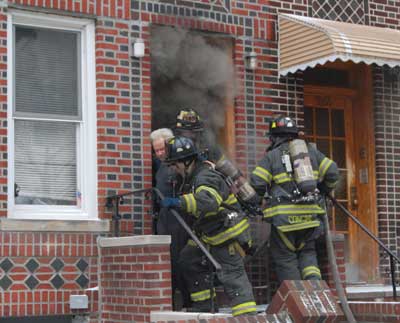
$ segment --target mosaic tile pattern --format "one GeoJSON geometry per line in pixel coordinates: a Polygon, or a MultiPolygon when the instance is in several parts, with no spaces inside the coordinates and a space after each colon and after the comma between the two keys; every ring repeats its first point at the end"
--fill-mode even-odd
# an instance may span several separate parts
{"type": "Polygon", "coordinates": [[[41,257],[24,259],[13,262],[8,258],[0,259],[0,290],[7,290],[14,284],[18,284],[21,272],[25,274],[27,278],[23,282],[26,287],[32,290],[40,287],[39,285],[48,285],[55,289],[59,289],[65,285],[63,284],[69,284],[70,287],[73,286],[78,289],[86,288],[89,283],[88,273],[89,263],[88,259],[80,258],[76,261],[64,260],[58,257],[50,260],[46,257],[41,257]]]}
{"type": "Polygon", "coordinates": [[[312,13],[313,17],[318,18],[338,21],[355,23],[356,24],[366,24],[366,9],[364,4],[364,0],[312,0],[312,13]]]}

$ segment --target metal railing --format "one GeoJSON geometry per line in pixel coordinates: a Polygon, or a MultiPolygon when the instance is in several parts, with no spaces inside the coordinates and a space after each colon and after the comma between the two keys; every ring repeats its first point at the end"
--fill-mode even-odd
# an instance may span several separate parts
{"type": "MultiPolygon", "coordinates": [[[[348,210],[333,197],[329,194],[325,195],[342,211],[366,233],[371,238],[390,256],[390,268],[391,280],[393,291],[393,299],[396,300],[397,296],[395,276],[396,271],[395,266],[395,261],[400,265],[400,260],[398,256],[393,253],[389,248],[362,223],[348,210]]],[[[114,210],[112,218],[114,223],[114,234],[117,238],[120,234],[119,229],[119,222],[121,218],[119,211],[119,205],[123,203],[125,197],[133,195],[143,194],[147,195],[155,192],[161,200],[164,199],[163,194],[156,188],[151,187],[151,188],[140,189],[117,195],[108,196],[106,200],[106,207],[115,209],[114,210]]],[[[221,270],[220,264],[216,261],[203,244],[193,232],[176,210],[170,209],[171,212],[196,244],[202,251],[217,271],[221,270]]]]}
{"type": "MultiPolygon", "coordinates": [[[[117,238],[119,235],[119,221],[121,217],[119,213],[119,206],[123,201],[124,197],[132,195],[141,194],[151,194],[152,192],[156,193],[158,197],[162,200],[164,199],[164,195],[157,188],[151,187],[152,188],[141,189],[121,194],[116,195],[108,196],[106,200],[106,207],[110,208],[114,208],[114,213],[112,217],[114,224],[114,234],[117,238]]],[[[214,281],[216,273],[222,270],[221,266],[214,258],[203,244],[182,218],[177,211],[172,208],[171,207],[170,211],[174,216],[190,237],[196,244],[200,249],[209,261],[215,270],[215,271],[210,268],[211,279],[210,280],[210,290],[212,291],[214,287],[214,281]]],[[[214,303],[214,298],[212,297],[210,298],[211,306],[211,311],[213,314],[215,310],[214,303]]]]}
{"type": "Polygon", "coordinates": [[[391,280],[393,291],[393,299],[396,300],[397,296],[396,288],[395,273],[396,272],[395,267],[395,261],[400,264],[400,259],[376,236],[363,224],[348,210],[333,197],[328,193],[327,196],[333,203],[335,205],[349,217],[353,221],[371,238],[389,255],[390,259],[390,264],[391,280]]]}

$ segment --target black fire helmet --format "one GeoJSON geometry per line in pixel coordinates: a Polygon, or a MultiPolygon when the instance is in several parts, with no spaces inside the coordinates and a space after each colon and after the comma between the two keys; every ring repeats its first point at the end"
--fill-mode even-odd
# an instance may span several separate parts
{"type": "Polygon", "coordinates": [[[198,157],[198,151],[195,145],[191,139],[181,136],[177,136],[170,139],[166,141],[167,147],[167,154],[166,163],[171,164],[177,162],[182,162],[191,161],[198,157]]]}
{"type": "Polygon", "coordinates": [[[204,124],[201,118],[197,112],[194,109],[190,108],[188,109],[181,109],[176,117],[176,124],[175,131],[176,129],[179,133],[179,130],[200,131],[199,132],[203,130],[204,128],[204,124]]]}
{"type": "Polygon", "coordinates": [[[298,134],[298,129],[296,124],[292,118],[284,116],[278,116],[270,121],[269,124],[269,130],[268,135],[273,136],[299,135],[298,134]]]}

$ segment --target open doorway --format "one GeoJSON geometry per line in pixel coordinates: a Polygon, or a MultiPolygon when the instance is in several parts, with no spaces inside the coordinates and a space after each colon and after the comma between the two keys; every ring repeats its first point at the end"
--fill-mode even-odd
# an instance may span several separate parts
{"type": "Polygon", "coordinates": [[[152,25],[151,30],[151,68],[152,104],[152,130],[164,127],[173,128],[178,111],[184,108],[193,108],[199,113],[209,131],[212,142],[218,142],[227,153],[233,157],[234,135],[233,116],[234,112],[233,97],[235,76],[233,62],[233,39],[224,35],[212,33],[206,33],[168,26],[152,25]]]}

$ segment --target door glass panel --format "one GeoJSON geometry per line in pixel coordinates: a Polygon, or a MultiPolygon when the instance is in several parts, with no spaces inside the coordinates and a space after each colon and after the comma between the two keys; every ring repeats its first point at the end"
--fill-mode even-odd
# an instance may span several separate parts
{"type": "Polygon", "coordinates": [[[330,152],[330,148],[329,146],[330,144],[328,139],[317,139],[316,141],[317,145],[317,149],[322,152],[325,156],[329,157],[331,155],[330,152]]]}
{"type": "Polygon", "coordinates": [[[335,137],[345,137],[345,130],[344,115],[344,111],[342,110],[332,110],[332,135],[335,137]]]}
{"type": "Polygon", "coordinates": [[[345,168],[346,166],[345,144],[345,142],[341,140],[333,140],[332,143],[332,157],[333,159],[337,164],[339,168],[345,168]]]}
{"type": "MultiPolygon", "coordinates": [[[[348,171],[346,161],[345,121],[345,113],[344,109],[336,107],[305,107],[305,111],[304,115],[305,119],[306,139],[317,144],[317,148],[327,157],[333,159],[338,165],[340,173],[340,178],[335,190],[334,194],[338,201],[348,208],[348,171]]],[[[329,207],[328,214],[330,214],[331,230],[340,233],[348,234],[349,227],[348,218],[341,211],[336,208],[329,207]]]]}
{"type": "Polygon", "coordinates": [[[348,195],[347,192],[347,170],[341,170],[340,173],[340,177],[335,189],[335,197],[340,200],[346,200],[348,195]]]}
{"type": "Polygon", "coordinates": [[[313,110],[314,109],[305,109],[304,114],[304,124],[305,128],[304,129],[306,135],[313,135],[314,133],[313,128],[314,130],[313,123],[314,120],[312,116],[313,110]]]}
{"type": "MultiPolygon", "coordinates": [[[[348,220],[347,215],[344,214],[341,209],[336,208],[335,211],[335,231],[340,232],[346,232],[349,230],[348,225],[348,220]]],[[[345,207],[347,207],[347,203],[340,203],[345,207]]]]}
{"type": "Polygon", "coordinates": [[[319,136],[328,136],[329,134],[329,110],[327,109],[316,109],[316,135],[319,136]]]}

